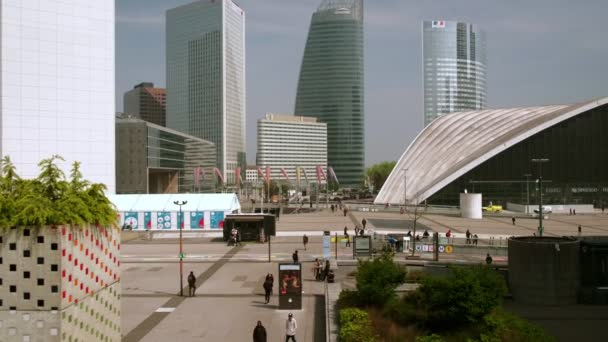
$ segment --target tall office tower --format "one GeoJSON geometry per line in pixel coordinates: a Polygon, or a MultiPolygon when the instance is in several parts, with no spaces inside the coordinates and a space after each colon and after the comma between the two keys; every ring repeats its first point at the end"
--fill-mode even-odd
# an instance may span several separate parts
{"type": "Polygon", "coordinates": [[[447,113],[482,109],[486,108],[486,46],[485,33],[476,25],[466,23],[440,20],[423,21],[424,102],[424,118],[425,126],[438,117],[447,113]]]}
{"type": "Polygon", "coordinates": [[[20,1],[0,1],[0,64],[0,156],[9,156],[23,178],[33,178],[39,174],[38,161],[56,154],[62,156],[66,161],[58,164],[68,176],[73,161],[81,161],[81,169],[85,178],[91,181],[106,184],[109,194],[115,191],[114,123],[115,107],[115,0],[84,1],[80,0],[47,0],[43,1],[24,0],[20,1]]]}
{"type": "Polygon", "coordinates": [[[167,127],[213,142],[217,149],[217,165],[229,183],[234,182],[234,172],[237,166],[244,163],[246,118],[245,105],[245,13],[232,0],[202,0],[166,11],[167,96],[167,127]]]}
{"type": "Polygon", "coordinates": [[[306,116],[317,117],[322,122],[327,123],[328,135],[328,165],[333,167],[341,185],[355,186],[360,184],[364,173],[365,154],[364,147],[364,66],[363,39],[363,0],[324,0],[312,17],[300,73],[296,99],[295,113],[306,116]]]}
{"type": "Polygon", "coordinates": [[[131,90],[124,94],[124,113],[133,117],[141,119],[148,122],[162,126],[166,126],[166,90],[163,88],[155,88],[153,83],[145,82],[137,85],[131,90]]]}
{"type": "Polygon", "coordinates": [[[271,167],[271,176],[273,180],[284,179],[284,175],[280,174],[282,167],[293,183],[296,179],[296,167],[298,166],[305,170],[307,174],[314,178],[316,168],[319,164],[325,172],[327,168],[327,124],[318,122],[317,118],[288,115],[278,115],[269,113],[262,119],[258,120],[257,159],[257,165],[263,169],[271,167]]]}

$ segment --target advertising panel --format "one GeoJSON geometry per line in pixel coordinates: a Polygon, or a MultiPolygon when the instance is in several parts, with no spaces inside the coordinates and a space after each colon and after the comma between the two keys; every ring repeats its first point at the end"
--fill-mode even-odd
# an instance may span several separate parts
{"type": "Polygon", "coordinates": [[[138,229],[138,213],[136,212],[125,212],[124,215],[124,223],[128,228],[133,229],[133,230],[138,229]]]}
{"type": "Polygon", "coordinates": [[[193,229],[203,229],[204,227],[204,212],[191,212],[190,217],[191,215],[190,222],[190,228],[193,229]]]}
{"type": "Polygon", "coordinates": [[[210,221],[212,230],[213,229],[219,229],[223,228],[224,220],[224,212],[222,211],[212,211],[211,214],[210,221]]]}
{"type": "Polygon", "coordinates": [[[302,287],[301,264],[297,263],[298,264],[279,264],[279,275],[278,279],[279,293],[279,309],[298,310],[302,308],[302,287]]]}
{"type": "Polygon", "coordinates": [[[157,229],[171,229],[171,213],[169,212],[158,212],[157,215],[157,229]]]}
{"type": "Polygon", "coordinates": [[[144,226],[146,230],[152,229],[152,223],[151,212],[144,212],[144,226]]]}

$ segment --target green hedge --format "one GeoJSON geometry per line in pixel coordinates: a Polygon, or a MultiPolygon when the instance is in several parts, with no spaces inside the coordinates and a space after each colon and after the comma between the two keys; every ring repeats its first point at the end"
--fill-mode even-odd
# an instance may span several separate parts
{"type": "Polygon", "coordinates": [[[367,312],[363,310],[355,308],[348,308],[340,311],[340,338],[342,342],[371,342],[376,341],[376,338],[371,321],[367,312]]]}

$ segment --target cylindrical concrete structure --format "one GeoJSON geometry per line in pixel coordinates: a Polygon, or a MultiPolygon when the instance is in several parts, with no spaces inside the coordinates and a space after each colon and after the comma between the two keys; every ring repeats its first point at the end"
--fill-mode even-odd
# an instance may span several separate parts
{"type": "Polygon", "coordinates": [[[580,284],[579,241],[573,238],[533,237],[516,237],[508,240],[509,287],[516,302],[538,305],[561,305],[576,304],[580,284]]]}
{"type": "Polygon", "coordinates": [[[472,193],[460,193],[460,205],[461,215],[463,218],[478,219],[482,219],[482,194],[472,193]]]}

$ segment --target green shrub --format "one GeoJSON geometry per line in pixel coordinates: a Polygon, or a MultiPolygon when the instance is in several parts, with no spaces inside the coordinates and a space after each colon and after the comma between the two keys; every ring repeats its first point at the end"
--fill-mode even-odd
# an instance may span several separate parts
{"type": "Polygon", "coordinates": [[[500,304],[506,291],[506,287],[503,278],[487,267],[475,267],[471,268],[453,268],[449,277],[443,278],[427,277],[422,280],[422,285],[418,289],[415,294],[407,299],[417,306],[419,318],[426,325],[431,328],[443,330],[479,322],[485,316],[500,304]]]}
{"type": "Polygon", "coordinates": [[[394,262],[392,253],[386,253],[381,256],[372,260],[360,261],[356,275],[358,296],[361,305],[370,305],[382,308],[389,300],[395,296],[395,291],[396,287],[405,282],[406,272],[404,268],[394,262]]]}
{"type": "Polygon", "coordinates": [[[348,308],[340,311],[340,340],[346,342],[372,342],[376,340],[374,331],[368,313],[363,310],[355,308],[348,308]]]}
{"type": "Polygon", "coordinates": [[[491,314],[484,317],[480,330],[479,339],[473,342],[499,342],[503,341],[520,342],[534,341],[543,342],[551,342],[556,340],[545,333],[543,329],[515,315],[508,313],[501,309],[497,309],[491,314]]]}
{"type": "Polygon", "coordinates": [[[338,299],[336,303],[338,310],[340,310],[353,307],[360,307],[360,304],[359,295],[357,291],[349,290],[345,290],[341,291],[338,299]]]}
{"type": "Polygon", "coordinates": [[[39,163],[40,173],[36,179],[21,179],[17,174],[15,167],[7,156],[0,161],[0,228],[6,228],[14,226],[35,226],[68,224],[73,225],[100,224],[105,226],[116,224],[117,214],[113,205],[105,195],[106,186],[102,184],[91,184],[83,179],[78,161],[74,163],[70,174],[70,179],[66,179],[62,170],[56,165],[56,161],[63,160],[59,155],[43,160],[39,163]]]}
{"type": "Polygon", "coordinates": [[[436,334],[431,334],[433,335],[421,336],[416,337],[416,338],[415,342],[443,342],[444,340],[442,337],[436,334]]]}

